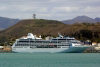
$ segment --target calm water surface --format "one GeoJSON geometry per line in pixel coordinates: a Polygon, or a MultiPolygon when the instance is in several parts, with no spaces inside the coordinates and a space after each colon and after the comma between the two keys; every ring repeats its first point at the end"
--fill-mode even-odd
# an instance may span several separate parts
{"type": "Polygon", "coordinates": [[[0,53],[0,67],[100,67],[100,53],[54,53],[56,54],[48,53],[32,53],[34,54],[30,53],[0,53]]]}

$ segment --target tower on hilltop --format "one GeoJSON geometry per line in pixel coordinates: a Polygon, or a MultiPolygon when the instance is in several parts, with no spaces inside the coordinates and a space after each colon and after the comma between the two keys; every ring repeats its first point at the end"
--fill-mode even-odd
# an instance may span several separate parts
{"type": "Polygon", "coordinates": [[[36,19],[36,14],[33,14],[33,19],[36,19]]]}

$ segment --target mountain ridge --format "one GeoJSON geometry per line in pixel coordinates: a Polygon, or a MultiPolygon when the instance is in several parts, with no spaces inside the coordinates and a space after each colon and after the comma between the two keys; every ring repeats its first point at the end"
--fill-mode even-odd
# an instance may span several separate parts
{"type": "Polygon", "coordinates": [[[62,23],[68,24],[81,23],[93,23],[100,22],[100,18],[98,17],[99,18],[94,18],[94,19],[87,16],[78,16],[72,19],[68,20],[61,21],[64,22],[62,23]]]}
{"type": "Polygon", "coordinates": [[[15,24],[19,21],[19,19],[15,19],[4,17],[0,17],[0,29],[2,30],[7,28],[15,24]]]}

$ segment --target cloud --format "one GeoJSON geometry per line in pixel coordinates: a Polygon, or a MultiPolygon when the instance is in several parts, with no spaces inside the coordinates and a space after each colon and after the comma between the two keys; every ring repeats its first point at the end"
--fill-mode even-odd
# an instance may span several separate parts
{"type": "Polygon", "coordinates": [[[89,13],[93,12],[91,13],[97,13],[95,12],[99,13],[100,11],[100,7],[87,7],[83,10],[86,12],[91,12],[89,13]]]}
{"type": "Polygon", "coordinates": [[[4,6],[0,6],[0,11],[8,10],[6,9],[8,8],[4,6]]]}
{"type": "Polygon", "coordinates": [[[52,11],[55,12],[63,12],[61,13],[66,12],[71,12],[76,11],[80,8],[78,7],[54,7],[52,11]]]}
{"type": "Polygon", "coordinates": [[[32,18],[32,14],[35,13],[36,13],[38,18],[52,19],[63,20],[69,19],[79,15],[85,15],[93,17],[97,17],[96,16],[100,17],[99,12],[100,14],[100,0],[0,0],[0,15],[2,16],[14,18],[23,18],[21,19],[25,18],[23,19],[28,18],[32,18]]]}

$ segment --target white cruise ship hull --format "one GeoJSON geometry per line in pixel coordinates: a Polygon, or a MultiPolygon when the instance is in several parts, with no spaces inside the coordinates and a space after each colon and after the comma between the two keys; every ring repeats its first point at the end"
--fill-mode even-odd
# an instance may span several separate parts
{"type": "Polygon", "coordinates": [[[28,47],[18,48],[12,48],[13,53],[14,52],[25,53],[34,53],[39,52],[52,53],[81,53],[82,52],[87,48],[89,47],[84,47],[80,46],[82,47],[77,47],[63,48],[32,48],[28,47]]]}

